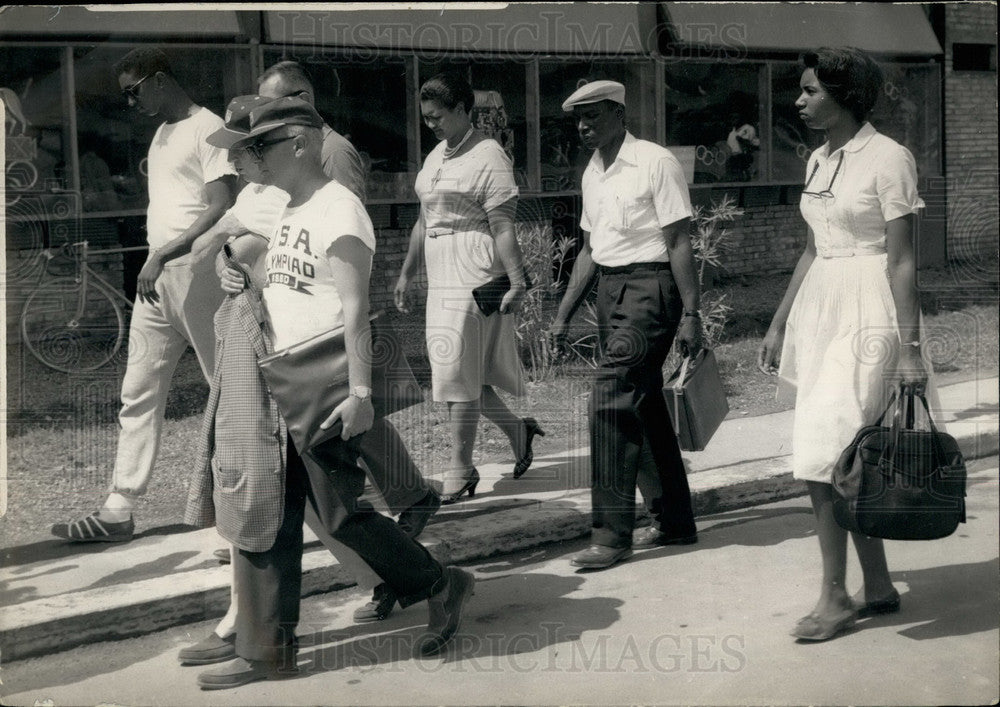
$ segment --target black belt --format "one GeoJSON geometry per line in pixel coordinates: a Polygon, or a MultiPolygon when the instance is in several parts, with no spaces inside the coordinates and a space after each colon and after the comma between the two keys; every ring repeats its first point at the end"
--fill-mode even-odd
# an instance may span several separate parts
{"type": "Polygon", "coordinates": [[[597,265],[598,272],[603,275],[631,274],[637,272],[645,272],[667,270],[671,269],[670,262],[643,262],[641,263],[634,263],[622,266],[617,266],[613,267],[609,266],[597,265]]]}

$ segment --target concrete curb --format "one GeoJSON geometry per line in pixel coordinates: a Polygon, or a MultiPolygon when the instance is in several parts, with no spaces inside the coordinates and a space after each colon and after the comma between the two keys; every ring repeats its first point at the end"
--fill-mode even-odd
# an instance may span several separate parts
{"type": "MultiPolygon", "coordinates": [[[[3,610],[0,654],[7,661],[43,655],[95,642],[137,636],[175,626],[222,616],[229,604],[229,569],[222,566],[200,569],[118,585],[101,587],[42,598],[7,607],[3,610]]],[[[515,498],[498,505],[475,509],[475,523],[463,517],[430,525],[427,547],[441,562],[468,562],[585,536],[590,533],[589,490],[575,490],[561,495],[558,500],[530,501],[515,498]]],[[[806,487],[792,478],[789,455],[729,465],[695,473],[689,477],[697,516],[712,514],[804,495],[806,487]]],[[[303,596],[355,586],[354,580],[340,565],[330,563],[330,556],[321,546],[303,554],[303,596]]],[[[983,419],[990,424],[980,424],[955,435],[967,460],[996,455],[1000,446],[1000,434],[994,421],[983,419]]]]}

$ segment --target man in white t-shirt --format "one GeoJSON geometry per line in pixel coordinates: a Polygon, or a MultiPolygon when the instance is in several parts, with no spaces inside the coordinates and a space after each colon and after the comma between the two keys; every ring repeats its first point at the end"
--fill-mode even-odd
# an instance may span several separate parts
{"type": "Polygon", "coordinates": [[[594,152],[582,179],[584,245],[576,259],[567,289],[550,330],[557,344],[565,337],[567,325],[598,274],[597,315],[601,358],[589,405],[592,478],[592,546],[572,559],[573,565],[593,569],[608,567],[630,555],[632,548],[695,543],[697,538],[685,470],[663,396],[662,368],[675,337],[682,352],[694,356],[701,347],[700,295],[688,230],[692,213],[687,186],[680,164],[665,147],[633,137],[624,127],[625,87],[618,82],[603,80],[586,83],[564,101],[563,111],[573,112],[583,144],[594,152]],[[633,534],[637,480],[653,517],[654,525],[633,534]]]}
{"type": "MultiPolygon", "coordinates": [[[[444,568],[395,524],[360,499],[366,474],[358,465],[358,437],[370,429],[373,421],[371,365],[361,353],[370,349],[368,285],[375,242],[373,227],[358,197],[323,173],[320,156],[322,119],[306,101],[292,97],[273,100],[251,113],[251,132],[244,144],[261,161],[272,184],[289,193],[290,202],[272,234],[265,260],[268,284],[264,291],[266,317],[276,350],[342,325],[348,342],[347,354],[350,396],[332,411],[323,426],[342,423],[342,435],[305,452],[311,461],[308,465],[291,442],[287,449],[284,507],[273,509],[283,519],[272,548],[263,552],[239,551],[233,558],[235,580],[239,588],[235,660],[199,676],[199,684],[206,689],[221,689],[294,673],[302,554],[302,523],[305,504],[310,503],[329,534],[355,551],[388,584],[403,606],[427,599],[430,607],[430,624],[414,651],[422,655],[437,655],[457,632],[463,607],[473,589],[474,577],[454,567],[444,568]]],[[[243,290],[243,272],[228,270],[223,275],[223,285],[229,293],[243,290]]]]}
{"type": "Polygon", "coordinates": [[[204,139],[222,125],[221,118],[193,102],[174,77],[165,54],[154,48],[139,48],[126,55],[114,68],[127,103],[146,115],[163,117],[148,150],[148,186],[147,235],[150,252],[137,280],[137,297],[129,328],[129,356],[121,393],[120,431],[111,493],[100,510],[74,522],[54,524],[52,531],[56,536],[79,542],[110,542],[131,540],[134,531],[133,510],[136,497],[144,493],[150,480],[159,445],[170,382],[179,359],[189,344],[193,347],[206,380],[212,377],[215,339],[212,317],[222,299],[218,279],[211,267],[196,267],[189,251],[194,240],[214,224],[231,204],[235,174],[225,151],[208,145],[204,139]]]}

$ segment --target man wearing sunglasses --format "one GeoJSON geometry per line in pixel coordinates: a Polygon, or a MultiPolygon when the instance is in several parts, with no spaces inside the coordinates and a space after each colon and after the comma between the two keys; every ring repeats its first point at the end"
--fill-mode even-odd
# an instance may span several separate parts
{"type": "Polygon", "coordinates": [[[218,278],[210,267],[196,268],[190,251],[193,241],[212,226],[231,204],[235,174],[225,151],[206,144],[205,138],[224,124],[216,114],[194,103],[174,77],[166,56],[157,49],[143,47],[130,52],[114,66],[119,83],[130,108],[164,120],[155,133],[148,152],[148,183],[147,238],[151,250],[137,280],[137,299],[130,323],[130,353],[121,392],[120,433],[111,493],[100,510],[75,521],[53,525],[52,534],[76,542],[124,542],[132,539],[134,528],[132,513],[136,497],[144,493],[150,480],[159,444],[170,381],[181,355],[191,344],[207,381],[213,376],[215,338],[212,318],[222,299],[218,278]]]}

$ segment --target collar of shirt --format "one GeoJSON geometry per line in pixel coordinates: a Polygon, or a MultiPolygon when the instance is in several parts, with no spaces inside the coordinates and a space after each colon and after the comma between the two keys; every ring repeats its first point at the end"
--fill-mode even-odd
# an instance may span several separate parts
{"type": "Polygon", "coordinates": [[[602,169],[603,163],[599,149],[595,149],[590,159],[587,169],[595,172],[599,175],[605,174],[611,171],[615,164],[622,162],[633,166],[637,166],[636,146],[637,140],[631,133],[626,130],[625,137],[616,157],[614,162],[606,168],[602,169]]]}
{"type": "Polygon", "coordinates": [[[869,122],[865,122],[854,136],[843,146],[829,155],[829,142],[823,144],[816,152],[819,157],[829,158],[841,151],[853,153],[861,150],[871,139],[877,132],[875,128],[869,122]]]}

